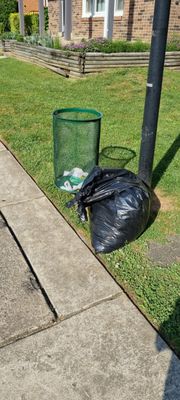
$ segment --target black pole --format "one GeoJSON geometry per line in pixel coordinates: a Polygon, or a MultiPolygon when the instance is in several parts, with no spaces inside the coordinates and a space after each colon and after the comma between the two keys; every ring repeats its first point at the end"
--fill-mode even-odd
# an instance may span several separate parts
{"type": "Polygon", "coordinates": [[[150,55],[146,94],[142,132],[142,136],[140,153],[139,164],[139,170],[138,174],[140,178],[150,186],[151,186],[151,182],[155,145],[159,111],[163,74],[164,64],[169,20],[171,0],[155,0],[154,16],[152,34],[150,55]]]}

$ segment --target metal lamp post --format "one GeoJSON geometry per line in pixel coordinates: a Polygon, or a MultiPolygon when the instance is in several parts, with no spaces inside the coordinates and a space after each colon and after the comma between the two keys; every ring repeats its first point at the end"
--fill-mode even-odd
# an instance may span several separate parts
{"type": "Polygon", "coordinates": [[[139,164],[139,170],[138,174],[140,178],[150,186],[151,186],[152,172],[154,155],[158,118],[162,84],[164,65],[169,19],[171,0],[155,0],[155,4],[153,25],[151,45],[149,66],[147,84],[142,131],[142,136],[140,153],[139,164]]]}

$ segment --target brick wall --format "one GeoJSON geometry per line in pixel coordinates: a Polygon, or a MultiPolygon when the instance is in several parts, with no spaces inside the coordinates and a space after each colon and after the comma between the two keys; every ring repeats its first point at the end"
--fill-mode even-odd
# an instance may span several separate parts
{"type": "MultiPolygon", "coordinates": [[[[104,17],[82,18],[82,0],[72,0],[72,8],[73,12],[72,19],[72,39],[92,38],[103,37],[104,25],[104,17]]],[[[129,0],[125,0],[124,13],[123,17],[115,17],[114,21],[113,38],[122,38],[126,39],[127,33],[128,6],[129,0]]]]}
{"type": "MultiPolygon", "coordinates": [[[[130,22],[128,27],[128,31],[127,38],[130,40],[141,39],[146,41],[150,41],[151,36],[152,24],[154,9],[154,0],[129,0],[129,18],[130,22]]],[[[175,33],[180,33],[180,4],[178,5],[176,0],[172,0],[171,7],[171,11],[169,25],[169,36],[171,36],[175,33]]]]}
{"type": "Polygon", "coordinates": [[[180,2],[176,1],[178,0],[173,0],[172,3],[170,18],[169,33],[170,36],[173,36],[174,34],[178,34],[179,37],[180,33],[180,2]]]}
{"type": "MultiPolygon", "coordinates": [[[[152,23],[154,8],[154,0],[124,0],[124,12],[122,17],[115,17],[114,20],[113,39],[119,39],[132,40],[141,39],[145,41],[150,41],[151,37],[152,23]]],[[[72,39],[76,40],[84,38],[101,37],[103,36],[104,22],[104,17],[82,18],[82,0],[72,0],[72,39]]],[[[49,0],[49,29],[52,35],[57,35],[60,30],[60,19],[59,15],[60,11],[60,0],[49,0]]],[[[180,5],[176,4],[178,0],[172,0],[169,30],[169,36],[171,36],[175,33],[180,33],[180,5]]]]}
{"type": "Polygon", "coordinates": [[[24,3],[24,13],[34,12],[38,12],[38,0],[24,0],[23,5],[24,3]]]}
{"type": "Polygon", "coordinates": [[[57,36],[58,34],[61,30],[61,23],[60,25],[61,17],[61,8],[60,6],[61,4],[60,0],[49,0],[48,2],[48,6],[49,24],[49,31],[52,36],[57,36]]]}

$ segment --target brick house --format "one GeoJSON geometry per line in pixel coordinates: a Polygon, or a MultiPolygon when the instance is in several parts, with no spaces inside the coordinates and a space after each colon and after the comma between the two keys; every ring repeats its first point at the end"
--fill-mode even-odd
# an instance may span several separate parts
{"type": "MultiPolygon", "coordinates": [[[[37,13],[39,11],[38,6],[38,0],[24,0],[23,2],[24,10],[24,14],[29,14],[27,13],[33,12],[37,13]]],[[[48,5],[48,1],[46,0],[44,0],[44,7],[47,7],[48,5]]]]}
{"type": "Polygon", "coordinates": [[[38,12],[38,0],[24,0],[23,4],[24,6],[24,13],[26,14],[30,12],[38,12]]]}
{"type": "MultiPolygon", "coordinates": [[[[134,40],[140,39],[146,41],[150,41],[154,8],[154,0],[114,0],[114,12],[113,39],[134,40]]],[[[100,37],[104,37],[104,26],[105,0],[71,0],[71,40],[78,40],[100,37]]],[[[53,36],[64,35],[65,23],[66,19],[65,14],[66,7],[65,0],[48,0],[49,18],[49,31],[53,36]]],[[[180,34],[180,5],[179,0],[172,0],[169,28],[169,36],[176,34],[180,34]]]]}

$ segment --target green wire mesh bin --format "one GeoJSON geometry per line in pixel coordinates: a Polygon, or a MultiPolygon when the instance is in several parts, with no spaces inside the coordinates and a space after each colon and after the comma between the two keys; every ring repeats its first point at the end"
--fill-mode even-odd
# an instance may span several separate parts
{"type": "Polygon", "coordinates": [[[54,162],[55,184],[60,189],[70,192],[75,192],[81,187],[84,180],[93,167],[98,164],[100,132],[102,113],[96,111],[92,109],[70,108],[62,109],[54,111],[53,116],[54,155],[54,162]]]}

